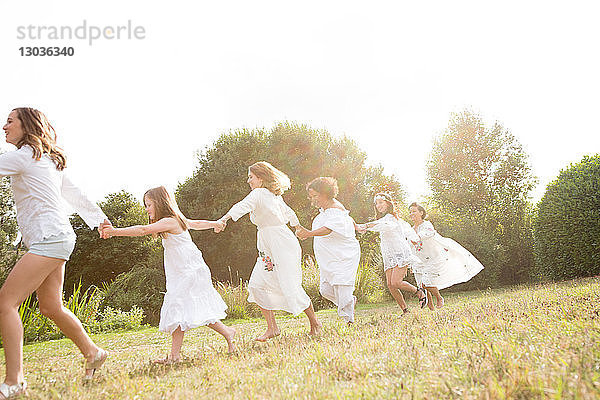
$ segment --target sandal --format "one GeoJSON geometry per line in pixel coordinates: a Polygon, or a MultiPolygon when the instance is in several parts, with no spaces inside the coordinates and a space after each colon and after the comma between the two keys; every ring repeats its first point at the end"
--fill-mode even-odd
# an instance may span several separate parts
{"type": "Polygon", "coordinates": [[[426,290],[420,286],[415,293],[418,297],[418,293],[421,292],[423,293],[423,297],[421,298],[419,298],[419,304],[421,308],[423,308],[427,306],[428,302],[428,298],[426,290]]]}
{"type": "Polygon", "coordinates": [[[86,359],[85,367],[86,373],[84,379],[88,380],[92,379],[95,373],[103,364],[106,360],[108,356],[108,352],[102,349],[99,349],[94,357],[93,361],[89,361],[86,359]],[[88,373],[89,370],[92,373],[88,373]]]}
{"type": "Polygon", "coordinates": [[[3,397],[5,399],[13,398],[19,396],[27,394],[27,385],[26,381],[21,382],[23,383],[18,383],[14,385],[9,385],[5,383],[0,384],[0,393],[3,397]]]}

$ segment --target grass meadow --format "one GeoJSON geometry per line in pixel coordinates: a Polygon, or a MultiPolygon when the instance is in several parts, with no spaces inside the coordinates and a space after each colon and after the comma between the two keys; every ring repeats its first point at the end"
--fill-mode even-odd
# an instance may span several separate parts
{"type": "Polygon", "coordinates": [[[151,365],[150,360],[165,356],[170,349],[170,337],[152,328],[129,332],[93,335],[94,340],[110,352],[110,358],[92,383],[82,382],[83,359],[73,344],[65,339],[27,345],[24,350],[25,368],[31,399],[189,399],[210,398],[255,399],[447,399],[600,399],[600,277],[575,281],[474,292],[447,293],[445,307],[434,312],[418,309],[415,300],[410,300],[411,312],[403,317],[395,304],[358,305],[357,322],[349,328],[337,318],[335,310],[322,310],[317,313],[325,328],[317,339],[307,336],[308,324],[305,316],[294,317],[281,315],[277,318],[283,335],[267,343],[258,343],[253,340],[266,327],[261,319],[229,320],[225,322],[238,330],[238,353],[227,355],[225,340],[207,328],[198,328],[186,334],[183,349],[184,361],[174,366],[151,365]]]}

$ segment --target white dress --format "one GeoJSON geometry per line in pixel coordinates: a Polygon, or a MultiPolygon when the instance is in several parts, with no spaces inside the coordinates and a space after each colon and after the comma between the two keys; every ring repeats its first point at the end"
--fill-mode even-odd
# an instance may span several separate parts
{"type": "Polygon", "coordinates": [[[356,276],[360,260],[360,246],[355,233],[354,222],[349,215],[349,211],[336,208],[320,209],[320,212],[314,219],[312,225],[313,231],[322,227],[329,228],[332,232],[324,236],[315,236],[313,245],[315,257],[320,271],[320,291],[323,296],[338,306],[338,315],[348,322],[354,322],[354,307],[356,299],[353,294],[356,276]]]}
{"type": "Polygon", "coordinates": [[[297,316],[311,305],[311,300],[302,287],[301,248],[297,238],[287,226],[289,222],[293,227],[300,224],[294,211],[286,204],[281,196],[274,194],[265,188],[255,188],[245,198],[233,206],[228,213],[235,222],[244,215],[249,212],[251,222],[257,226],[257,248],[259,253],[248,284],[248,301],[256,303],[265,310],[284,310],[297,316]]]}
{"type": "Polygon", "coordinates": [[[469,280],[481,271],[484,267],[469,251],[453,240],[448,238],[443,237],[437,233],[430,221],[425,221],[415,229],[421,240],[415,247],[417,256],[421,259],[421,264],[417,266],[413,266],[413,270],[416,279],[420,284],[419,280],[426,286],[443,289],[469,280]]]}
{"type": "Polygon", "coordinates": [[[196,247],[187,230],[177,234],[166,233],[167,237],[162,239],[164,250],[164,263],[166,279],[166,292],[161,310],[159,327],[160,331],[171,333],[180,327],[183,332],[193,328],[214,323],[226,317],[226,305],[212,284],[211,273],[203,259],[201,251],[196,247]]]}
{"type": "Polygon", "coordinates": [[[414,250],[410,244],[409,239],[416,242],[420,240],[418,236],[412,228],[406,221],[398,219],[389,213],[379,219],[368,224],[375,224],[367,229],[376,232],[380,233],[380,246],[384,267],[384,271],[399,266],[410,266],[420,264],[420,259],[414,254],[414,250]]]}

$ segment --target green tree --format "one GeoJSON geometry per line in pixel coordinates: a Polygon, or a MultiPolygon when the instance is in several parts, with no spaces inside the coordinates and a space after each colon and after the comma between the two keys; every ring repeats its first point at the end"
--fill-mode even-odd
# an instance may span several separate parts
{"type": "Polygon", "coordinates": [[[446,233],[458,241],[471,241],[473,246],[470,250],[488,267],[475,281],[490,284],[525,282],[534,266],[531,218],[531,207],[528,201],[530,191],[534,187],[536,180],[532,174],[527,155],[516,138],[497,121],[491,128],[486,127],[481,117],[468,110],[452,115],[447,130],[435,140],[427,165],[428,181],[432,190],[432,202],[450,222],[445,224],[452,230],[446,233]],[[473,231],[482,239],[473,244],[473,231]]]}
{"type": "MultiPolygon", "coordinates": [[[[212,145],[198,154],[198,166],[191,177],[179,185],[176,196],[181,209],[188,218],[214,219],[220,217],[234,204],[250,192],[246,182],[248,166],[257,161],[268,161],[290,176],[292,188],[283,195],[284,199],[296,212],[302,224],[308,227],[317,212],[308,202],[305,186],[312,179],[319,176],[334,176],[338,181],[340,192],[338,198],[350,211],[355,220],[363,221],[372,216],[372,197],[375,192],[385,189],[393,193],[402,201],[404,194],[402,187],[394,177],[384,175],[382,168],[366,165],[366,155],[353,141],[346,137],[336,138],[326,131],[313,129],[305,125],[283,122],[269,130],[261,129],[252,130],[240,129],[221,135],[212,145]]],[[[205,258],[215,277],[221,280],[230,279],[236,283],[239,278],[248,279],[256,258],[256,229],[247,217],[231,225],[222,233],[215,235],[210,231],[193,232],[193,239],[204,253],[205,258]]],[[[311,252],[312,241],[303,241],[304,252],[311,252]]]]}
{"type": "MultiPolygon", "coordinates": [[[[110,282],[115,279],[117,275],[130,270],[137,264],[159,265],[162,254],[160,243],[155,239],[149,236],[141,237],[116,237],[109,239],[101,239],[96,229],[92,232],[79,216],[75,215],[70,219],[77,236],[77,242],[73,253],[66,269],[65,290],[81,279],[82,286],[86,287],[92,284],[99,286],[105,282],[110,282]]],[[[114,226],[127,226],[148,223],[148,218],[144,208],[131,194],[125,191],[121,191],[107,195],[104,201],[98,204],[102,209],[114,226]]]]}
{"type": "Polygon", "coordinates": [[[584,157],[579,163],[573,164],[561,171],[557,179],[549,184],[544,195],[538,204],[535,222],[535,249],[538,275],[543,278],[562,279],[596,275],[600,273],[600,154],[584,157]]]}
{"type": "Polygon", "coordinates": [[[10,187],[10,181],[8,177],[0,178],[0,284],[3,283],[10,270],[14,265],[23,252],[18,249],[13,243],[17,239],[18,227],[16,219],[16,211],[10,187]]]}

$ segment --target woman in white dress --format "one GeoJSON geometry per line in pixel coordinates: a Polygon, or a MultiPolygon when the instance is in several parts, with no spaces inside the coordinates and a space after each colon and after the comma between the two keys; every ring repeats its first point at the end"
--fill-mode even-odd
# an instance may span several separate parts
{"type": "Polygon", "coordinates": [[[391,196],[386,193],[379,193],[374,196],[374,206],[378,220],[356,226],[359,232],[372,231],[380,233],[380,245],[388,289],[405,314],[409,310],[401,291],[403,290],[418,296],[421,309],[427,305],[428,298],[424,288],[417,288],[404,280],[408,269],[412,265],[418,265],[421,261],[415,254],[409,240],[416,241],[420,240],[415,232],[408,223],[398,217],[395,205],[391,196]]]}
{"type": "Polygon", "coordinates": [[[142,236],[151,234],[161,236],[164,249],[164,264],[166,279],[166,292],[160,314],[159,330],[172,334],[172,345],[170,354],[164,359],[154,361],[169,364],[179,362],[184,333],[190,329],[202,326],[207,326],[222,335],[227,340],[229,352],[233,352],[235,348],[234,338],[236,330],[223,324],[220,320],[226,317],[226,305],[212,284],[210,271],[203,259],[202,254],[192,240],[188,229],[204,230],[213,229],[217,232],[224,228],[224,224],[218,221],[194,220],[186,219],[180,211],[174,199],[163,186],[148,190],[144,195],[144,204],[149,217],[150,224],[115,229],[111,224],[105,224],[102,231],[102,238],[109,238],[115,236],[142,236]]]}
{"type": "Polygon", "coordinates": [[[11,398],[26,392],[26,383],[23,373],[23,327],[18,312],[19,305],[35,291],[38,299],[41,313],[53,320],[63,333],[75,343],[86,359],[86,377],[91,378],[95,370],[101,366],[107,356],[107,352],[97,346],[88,336],[77,317],[63,306],[62,298],[65,264],[74,249],[76,237],[69,220],[67,204],[78,213],[91,229],[99,226],[106,218],[101,209],[87,198],[69,179],[65,173],[66,159],[63,151],[56,145],[56,133],[44,114],[32,108],[23,107],[11,110],[4,128],[7,142],[17,147],[17,151],[10,151],[0,155],[0,176],[10,176],[17,213],[17,219],[24,244],[29,250],[15,265],[0,289],[0,322],[6,366],[6,379],[0,386],[0,398],[11,398]]]}
{"type": "Polygon", "coordinates": [[[320,213],[314,218],[311,231],[303,228],[297,230],[297,236],[303,240],[309,237],[314,237],[314,252],[320,273],[320,292],[322,296],[331,301],[338,307],[338,315],[349,324],[354,323],[354,311],[357,297],[353,295],[355,287],[356,276],[360,259],[360,246],[355,235],[355,224],[348,211],[336,198],[338,191],[337,181],[331,177],[319,177],[310,182],[307,186],[307,191],[312,205],[319,208],[320,213]]]}
{"type": "MultiPolygon", "coordinates": [[[[414,223],[413,227],[419,237],[419,241],[412,241],[417,255],[421,260],[421,264],[413,267],[415,278],[420,287],[421,283],[428,292],[436,298],[436,307],[441,308],[444,304],[444,300],[439,291],[440,290],[469,280],[481,271],[484,267],[469,251],[453,240],[441,236],[434,228],[430,221],[424,220],[426,213],[425,209],[417,203],[412,203],[409,207],[409,216],[414,223]]],[[[429,308],[433,310],[433,305],[430,300],[429,308]]]]}
{"type": "Polygon", "coordinates": [[[252,272],[248,285],[248,301],[258,304],[267,323],[267,329],[264,334],[255,339],[263,342],[280,334],[275,318],[274,310],[283,310],[295,315],[305,312],[310,322],[310,334],[315,335],[319,333],[321,325],[316,316],[310,299],[302,287],[301,250],[298,240],[287,226],[288,222],[293,228],[299,227],[299,221],[294,211],[286,204],[281,196],[284,191],[290,188],[290,181],[287,175],[277,169],[267,162],[261,161],[250,166],[248,170],[248,181],[251,191],[244,199],[234,205],[220,220],[226,222],[230,219],[236,221],[249,212],[251,222],[257,226],[257,247],[259,255],[252,272]]]}

